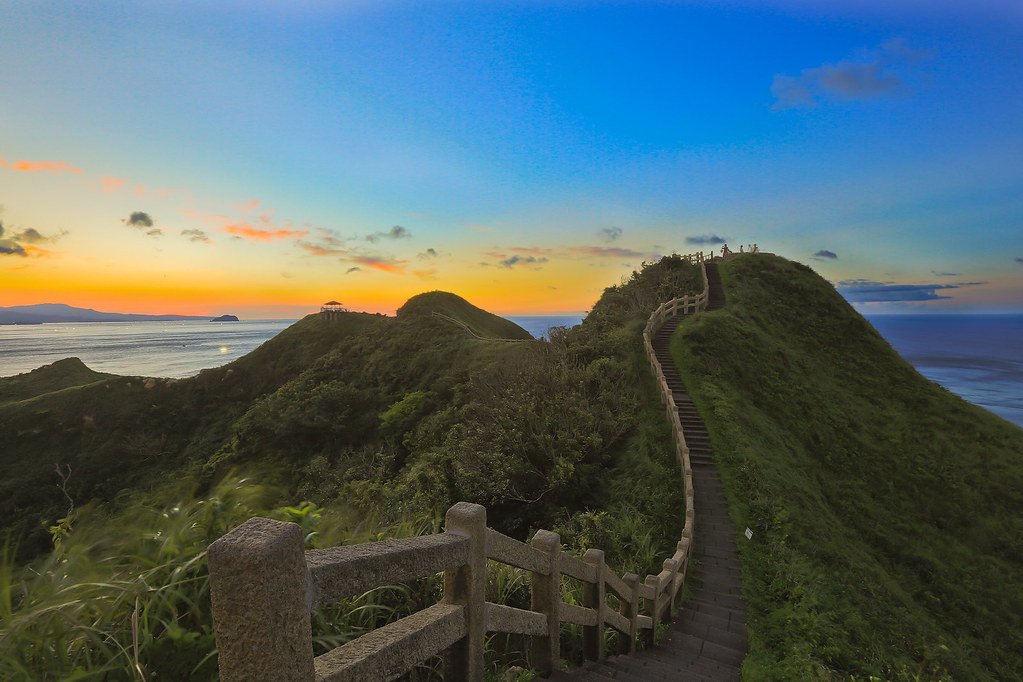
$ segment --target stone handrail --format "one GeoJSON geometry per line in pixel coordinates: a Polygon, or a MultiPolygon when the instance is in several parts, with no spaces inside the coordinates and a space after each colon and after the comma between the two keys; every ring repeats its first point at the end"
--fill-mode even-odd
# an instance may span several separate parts
{"type": "Polygon", "coordinates": [[[564,552],[557,533],[539,529],[528,545],[487,527],[485,507],[461,501],[447,511],[444,532],[434,535],[304,551],[304,535],[300,525],[254,517],[210,545],[208,555],[212,604],[221,680],[393,680],[434,655],[443,655],[444,679],[478,681],[483,679],[485,633],[498,632],[530,636],[530,665],[543,674],[559,669],[561,623],[582,625],[585,658],[603,660],[605,627],[619,631],[619,653],[634,652],[638,636],[651,645],[660,622],[669,617],[684,583],[691,551],[694,519],[692,475],[686,443],[674,401],[650,342],[650,334],[669,316],[703,310],[709,297],[703,253],[685,257],[702,267],[705,285],[701,294],[673,299],[654,310],[642,336],[672,424],[677,457],[683,473],[686,505],[685,524],[674,554],[663,562],[661,572],[641,580],[632,572],[620,577],[604,564],[604,551],[590,548],[580,559],[564,552]],[[311,610],[383,586],[409,581],[443,572],[445,578],[441,602],[369,632],[317,657],[312,652],[311,610]],[[488,559],[530,572],[531,605],[527,610],[485,601],[488,559]],[[562,575],[581,581],[584,589],[582,606],[561,602],[562,575]],[[618,609],[608,606],[605,596],[609,592],[618,598],[618,609]]]}

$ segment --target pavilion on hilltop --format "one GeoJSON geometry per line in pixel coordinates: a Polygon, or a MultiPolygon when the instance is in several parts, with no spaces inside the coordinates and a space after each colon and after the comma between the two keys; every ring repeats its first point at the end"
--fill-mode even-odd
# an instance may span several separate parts
{"type": "Polygon", "coordinates": [[[340,303],[336,301],[329,301],[321,306],[320,314],[328,318],[338,317],[342,312],[343,314],[349,311],[340,303]]]}

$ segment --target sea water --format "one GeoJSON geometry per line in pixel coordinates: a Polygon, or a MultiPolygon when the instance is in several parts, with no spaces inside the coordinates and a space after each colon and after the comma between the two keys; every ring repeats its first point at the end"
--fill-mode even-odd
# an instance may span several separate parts
{"type": "Polygon", "coordinates": [[[157,322],[48,323],[35,325],[0,325],[0,376],[17,375],[68,357],[77,357],[95,371],[123,375],[183,378],[197,374],[202,369],[220,366],[247,354],[294,322],[290,319],[230,322],[189,321],[157,322]]]}
{"type": "MultiPolygon", "coordinates": [[[[67,357],[78,357],[93,370],[117,374],[183,378],[197,374],[202,369],[223,365],[247,353],[294,322],[290,319],[215,323],[202,321],[108,323],[70,323],[31,325],[0,325],[0,377],[20,374],[67,357]]],[[[926,378],[1016,424],[1023,427],[1023,315],[878,315],[867,318],[889,343],[926,378]]],[[[518,316],[509,318],[538,338],[544,338],[552,326],[572,326],[581,322],[581,316],[518,316]]]]}

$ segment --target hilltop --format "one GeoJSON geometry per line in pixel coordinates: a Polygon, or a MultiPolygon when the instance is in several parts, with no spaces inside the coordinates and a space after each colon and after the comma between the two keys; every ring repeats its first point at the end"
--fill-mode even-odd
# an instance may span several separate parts
{"type": "Polygon", "coordinates": [[[724,309],[685,320],[673,340],[672,353],[711,433],[738,529],[751,528],[753,540],[741,539],[750,623],[750,650],[745,669],[752,679],[866,678],[871,675],[889,679],[1014,679],[1023,669],[1023,632],[1018,625],[1023,603],[1023,430],[956,396],[921,376],[824,280],[803,265],[767,255],[736,258],[720,267],[728,302],[724,309]]]}

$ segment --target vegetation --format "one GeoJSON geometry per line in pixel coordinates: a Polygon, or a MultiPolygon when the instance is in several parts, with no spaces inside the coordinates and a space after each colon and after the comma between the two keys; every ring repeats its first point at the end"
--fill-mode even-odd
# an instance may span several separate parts
{"type": "MultiPolygon", "coordinates": [[[[657,559],[672,552],[683,509],[670,437],[642,351],[641,326],[666,289],[676,296],[699,287],[698,270],[678,257],[667,257],[607,291],[581,326],[553,333],[551,341],[484,342],[433,311],[455,319],[479,337],[528,338],[523,330],[443,291],[413,297],[394,318],[358,313],[307,317],[242,359],[183,381],[116,376],[57,391],[19,393],[0,407],[0,430],[18,435],[1,454],[0,508],[12,539],[0,564],[0,600],[4,609],[0,637],[0,674],[22,679],[211,677],[214,673],[204,549],[207,543],[252,514],[270,515],[303,523],[313,547],[436,531],[445,509],[459,499],[487,504],[490,525],[523,540],[537,527],[556,528],[573,550],[602,545],[618,571],[655,571],[657,559]]],[[[439,588],[436,579],[372,592],[315,618],[319,651],[430,602],[439,588]]],[[[522,573],[500,568],[494,585],[511,604],[529,603],[522,573]]],[[[491,642],[495,664],[521,662],[516,641],[491,642]]],[[[22,378],[0,380],[1,390],[22,378]]]]}
{"type": "Polygon", "coordinates": [[[725,309],[686,320],[672,341],[673,356],[709,428],[737,528],[752,528],[753,540],[741,544],[750,627],[750,650],[743,672],[750,679],[1015,679],[1023,668],[1023,590],[1019,581],[1023,571],[1023,430],[923,379],[829,284],[802,265],[766,255],[738,258],[720,267],[728,301],[725,309]]]}

